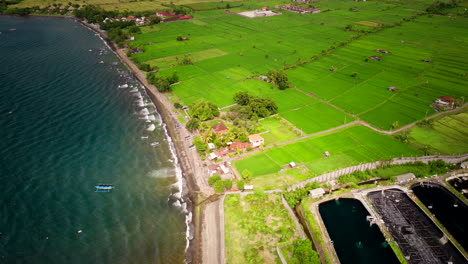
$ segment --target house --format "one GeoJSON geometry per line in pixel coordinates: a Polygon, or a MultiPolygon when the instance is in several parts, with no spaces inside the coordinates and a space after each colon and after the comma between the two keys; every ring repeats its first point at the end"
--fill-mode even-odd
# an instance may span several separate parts
{"type": "Polygon", "coordinates": [[[215,150],[214,153],[219,157],[225,156],[226,155],[232,152],[231,150],[227,149],[222,149],[220,150],[215,150]]]}
{"type": "Polygon", "coordinates": [[[394,86],[389,87],[388,88],[387,87],[388,91],[397,92],[400,90],[396,87],[394,86]]]}
{"type": "Polygon", "coordinates": [[[267,11],[270,9],[267,7],[262,7],[261,10],[263,11],[267,11]]]}
{"type": "Polygon", "coordinates": [[[464,161],[466,162],[461,163],[460,167],[463,169],[467,169],[468,167],[468,161],[464,161]]]}
{"type": "Polygon", "coordinates": [[[290,162],[288,165],[292,168],[296,167],[298,165],[294,162],[290,162]]]}
{"type": "Polygon", "coordinates": [[[326,158],[330,157],[330,154],[327,150],[326,152],[325,150],[324,155],[326,158]]]}
{"type": "Polygon", "coordinates": [[[390,52],[386,50],[381,49],[377,49],[374,51],[384,54],[390,54],[390,52]]]}
{"type": "Polygon", "coordinates": [[[161,18],[166,17],[172,17],[176,15],[175,13],[159,12],[157,12],[156,15],[161,18]]]}
{"type": "Polygon", "coordinates": [[[402,184],[407,183],[412,180],[416,178],[414,174],[412,173],[407,173],[400,175],[396,176],[396,181],[397,183],[401,183],[402,184]]]}
{"type": "Polygon", "coordinates": [[[244,185],[244,190],[253,190],[254,189],[253,185],[244,185]]]}
{"type": "Polygon", "coordinates": [[[264,144],[264,139],[258,134],[251,134],[253,135],[249,135],[248,138],[250,142],[252,145],[252,147],[257,147],[264,144]]]}
{"type": "Polygon", "coordinates": [[[219,135],[219,134],[223,134],[228,132],[228,128],[222,123],[221,122],[216,124],[212,127],[212,128],[214,132],[215,133],[219,135]]]}
{"type": "Polygon", "coordinates": [[[215,149],[216,148],[214,144],[212,143],[208,143],[208,148],[211,149],[215,149]]]}
{"type": "Polygon", "coordinates": [[[218,158],[217,154],[213,152],[209,154],[208,157],[209,160],[214,160],[218,158]]]}
{"type": "Polygon", "coordinates": [[[325,193],[325,190],[322,188],[316,188],[318,189],[309,190],[309,194],[310,198],[312,198],[313,199],[322,197],[325,193]]]}
{"type": "Polygon", "coordinates": [[[315,0],[291,0],[294,2],[302,4],[309,4],[310,2],[317,1],[315,0]]]}
{"type": "Polygon", "coordinates": [[[76,9],[72,6],[70,6],[69,8],[68,6],[68,11],[73,11],[76,9]]]}
{"type": "Polygon", "coordinates": [[[452,97],[448,96],[444,96],[437,99],[436,99],[434,103],[439,105],[444,106],[445,109],[450,109],[454,108],[456,101],[456,99],[452,97]]]}
{"type": "Polygon", "coordinates": [[[238,141],[237,142],[233,142],[233,143],[229,145],[229,149],[233,151],[240,150],[245,151],[247,148],[252,146],[251,143],[246,142],[242,142],[238,141]]]}
{"type": "Polygon", "coordinates": [[[380,57],[376,56],[369,56],[367,57],[373,60],[379,61],[382,59],[380,57]]]}
{"type": "Polygon", "coordinates": [[[57,8],[53,6],[51,6],[47,9],[50,10],[55,10],[57,8]]]}

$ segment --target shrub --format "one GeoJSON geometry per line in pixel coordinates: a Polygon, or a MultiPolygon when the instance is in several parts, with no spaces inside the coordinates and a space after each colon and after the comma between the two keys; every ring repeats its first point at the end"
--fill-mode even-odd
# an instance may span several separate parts
{"type": "Polygon", "coordinates": [[[213,185],[217,182],[221,181],[221,176],[219,175],[215,175],[210,177],[209,176],[208,181],[209,185],[213,185]]]}
{"type": "Polygon", "coordinates": [[[240,190],[244,190],[244,181],[242,180],[238,180],[236,183],[238,189],[240,190]]]}
{"type": "Polygon", "coordinates": [[[229,189],[228,190],[232,188],[232,180],[228,179],[224,181],[224,185],[225,189],[229,189]]]}
{"type": "Polygon", "coordinates": [[[215,182],[213,188],[214,186],[214,189],[216,193],[220,193],[224,192],[225,186],[223,181],[219,180],[220,181],[215,182]]]}

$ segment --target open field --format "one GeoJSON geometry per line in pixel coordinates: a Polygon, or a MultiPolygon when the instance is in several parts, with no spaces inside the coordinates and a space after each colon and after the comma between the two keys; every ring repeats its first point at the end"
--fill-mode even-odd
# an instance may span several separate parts
{"type": "Polygon", "coordinates": [[[391,137],[377,133],[367,128],[359,126],[353,126],[353,127],[342,129],[330,134],[319,136],[266,150],[254,154],[234,163],[235,167],[241,172],[247,170],[251,172],[253,176],[252,182],[258,186],[266,186],[292,184],[330,171],[362,163],[388,159],[393,157],[404,156],[417,156],[422,154],[419,151],[391,137]],[[279,173],[280,168],[286,168],[286,165],[293,161],[298,164],[298,168],[286,170],[279,173]],[[326,150],[330,153],[330,157],[326,158],[323,154],[326,150]],[[262,167],[257,165],[262,163],[262,167]]]}
{"type": "MultiPolygon", "coordinates": [[[[215,3],[210,0],[173,0],[169,1],[159,0],[145,0],[141,1],[129,0],[90,0],[84,1],[52,0],[24,0],[12,7],[21,7],[46,6],[54,4],[61,4],[66,5],[70,2],[73,4],[79,4],[81,5],[85,3],[91,5],[97,5],[107,10],[118,11],[122,12],[125,11],[144,11],[169,10],[170,8],[163,5],[167,5],[170,3],[177,5],[182,5],[191,7],[192,5],[196,8],[197,5],[201,6],[203,5],[210,9],[218,7],[220,3],[215,3]]],[[[235,0],[232,0],[230,5],[234,6],[238,5],[235,0]]],[[[225,6],[227,2],[222,5],[225,6]]]]}
{"type": "Polygon", "coordinates": [[[424,145],[428,145],[441,154],[445,154],[456,155],[468,152],[468,113],[464,112],[456,115],[448,116],[435,120],[432,127],[426,128],[416,126],[411,129],[409,135],[411,141],[424,145]]]}
{"type": "Polygon", "coordinates": [[[293,222],[290,218],[285,208],[281,204],[281,199],[279,195],[271,193],[272,194],[250,194],[246,195],[230,194],[226,196],[224,205],[225,215],[225,232],[226,254],[226,263],[278,263],[279,258],[276,252],[276,245],[280,242],[285,242],[299,238],[293,222]]]}
{"type": "Polygon", "coordinates": [[[417,18],[414,22],[405,23],[401,26],[384,30],[374,34],[370,34],[334,52],[329,56],[290,71],[293,82],[298,88],[308,92],[313,92],[316,96],[358,116],[374,126],[388,130],[396,121],[399,127],[435,113],[429,106],[436,98],[447,95],[458,98],[466,95],[467,77],[466,79],[468,52],[463,47],[467,45],[468,40],[459,36],[468,34],[468,28],[460,25],[467,23],[468,19],[461,17],[450,18],[434,16],[417,18]],[[366,58],[371,55],[380,56],[381,62],[366,58]],[[392,54],[382,54],[375,51],[377,49],[389,50],[392,54]],[[398,87],[399,92],[395,93],[386,89],[391,86],[398,87]],[[337,70],[332,73],[327,70],[333,67],[337,70]],[[421,59],[429,59],[430,63],[422,62],[421,59]],[[308,76],[309,80],[305,80],[302,76],[308,76]],[[352,73],[356,73],[356,77],[351,77],[352,73]]]}

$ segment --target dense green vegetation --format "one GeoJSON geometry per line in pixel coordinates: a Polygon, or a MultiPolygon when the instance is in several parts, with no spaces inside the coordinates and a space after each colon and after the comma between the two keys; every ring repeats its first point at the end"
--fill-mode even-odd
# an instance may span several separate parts
{"type": "MultiPolygon", "coordinates": [[[[280,242],[284,242],[297,239],[298,235],[295,231],[294,225],[287,212],[281,205],[280,196],[276,194],[267,194],[257,190],[256,193],[247,195],[231,194],[226,196],[224,201],[225,219],[225,235],[226,257],[227,263],[275,263],[278,258],[276,251],[276,245],[280,242]]],[[[297,254],[305,258],[313,254],[303,248],[302,243],[297,254]]]]}

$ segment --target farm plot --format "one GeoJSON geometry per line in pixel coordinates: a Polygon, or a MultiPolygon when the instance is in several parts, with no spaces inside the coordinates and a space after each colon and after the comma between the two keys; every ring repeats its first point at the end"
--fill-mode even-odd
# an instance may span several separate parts
{"type": "Polygon", "coordinates": [[[267,132],[262,134],[263,139],[264,138],[266,146],[271,145],[289,140],[296,138],[298,134],[292,131],[296,131],[294,126],[285,120],[278,116],[274,116],[276,117],[271,117],[260,121],[260,124],[264,127],[267,132]]]}
{"type": "Polygon", "coordinates": [[[281,242],[285,242],[299,238],[293,222],[286,210],[281,204],[281,199],[279,195],[274,193],[266,194],[257,193],[244,195],[238,194],[231,194],[227,195],[224,202],[225,222],[225,234],[226,256],[227,263],[278,263],[279,258],[276,252],[276,245],[281,242]]]}
{"type": "Polygon", "coordinates": [[[362,119],[379,128],[390,129],[405,125],[435,113],[429,106],[436,98],[443,96],[451,96],[457,98],[466,96],[466,88],[468,82],[465,76],[468,69],[468,52],[462,48],[468,40],[452,36],[468,34],[468,27],[460,28],[461,25],[467,23],[468,19],[461,17],[451,19],[446,17],[437,17],[430,18],[422,17],[413,22],[404,24],[400,27],[390,28],[374,34],[370,34],[334,52],[329,56],[292,70],[288,72],[293,84],[299,89],[312,93],[318,97],[324,99],[348,112],[356,114],[362,119]],[[390,54],[381,54],[375,49],[382,49],[390,52],[390,54]],[[380,61],[373,60],[368,56],[379,56],[380,61]],[[309,75],[317,77],[308,79],[301,77],[309,75]],[[390,91],[388,87],[396,87],[397,91],[390,91]],[[328,69],[334,69],[333,73],[328,69]]]}
{"type": "Polygon", "coordinates": [[[283,117],[292,123],[306,134],[310,134],[322,131],[345,124],[350,122],[354,120],[354,118],[330,106],[326,105],[322,103],[316,103],[316,104],[300,108],[301,109],[281,113],[282,118],[283,117]]]}
{"type": "MultiPolygon", "coordinates": [[[[236,167],[239,171],[246,170],[252,172],[253,182],[262,182],[265,177],[269,178],[274,177],[283,177],[283,173],[277,174],[274,176],[270,175],[266,176],[267,173],[277,173],[281,167],[292,161],[296,162],[300,166],[307,168],[309,177],[325,173],[337,169],[355,165],[361,163],[387,159],[400,156],[416,156],[422,154],[416,149],[388,136],[373,131],[365,127],[359,126],[347,127],[336,132],[311,138],[305,140],[266,150],[262,153],[256,154],[234,163],[236,167]],[[323,155],[326,150],[331,154],[328,158],[323,155]],[[267,167],[269,169],[257,169],[267,167]]],[[[294,180],[289,180],[290,184],[294,183],[294,180]]]]}
{"type": "Polygon", "coordinates": [[[422,145],[428,145],[440,154],[458,155],[468,152],[468,113],[464,113],[445,117],[435,120],[431,126],[427,127],[422,127],[416,126],[410,129],[409,134],[411,141],[422,145]]]}

